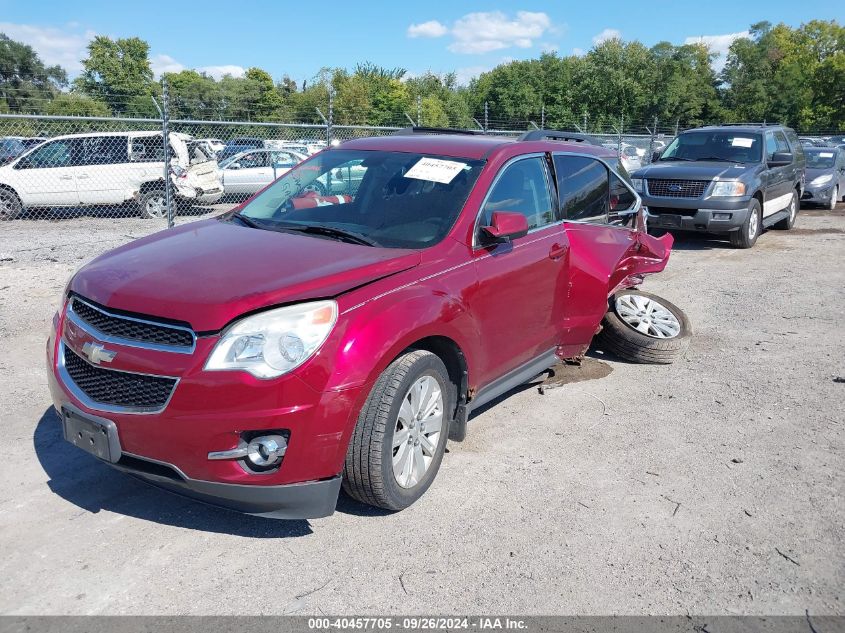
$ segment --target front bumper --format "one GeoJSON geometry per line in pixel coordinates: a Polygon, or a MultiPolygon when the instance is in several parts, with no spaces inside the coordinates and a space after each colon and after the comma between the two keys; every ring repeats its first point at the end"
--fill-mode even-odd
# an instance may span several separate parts
{"type": "Polygon", "coordinates": [[[750,198],[690,198],[660,198],[647,195],[641,195],[649,227],[718,233],[726,233],[739,230],[748,217],[750,198]]]}
{"type": "MultiPolygon", "coordinates": [[[[194,354],[165,354],[173,366],[173,374],[181,377],[168,402],[161,411],[140,413],[108,410],[81,398],[74,384],[66,384],[56,358],[58,347],[55,332],[65,330],[64,344],[78,350],[87,339],[85,334],[68,327],[57,316],[47,348],[48,382],[55,409],[74,409],[88,417],[106,419],[116,426],[121,458],[110,465],[174,492],[233,510],[277,518],[315,518],[333,513],[340,484],[340,474],[363,387],[324,392],[314,389],[294,374],[265,382],[242,372],[206,372],[201,369],[214,341],[199,337],[194,354]],[[237,460],[208,460],[208,453],[236,448],[244,432],[259,432],[279,429],[290,432],[288,448],[278,470],[268,473],[254,473],[237,460]],[[77,338],[68,342],[69,332],[77,338]]],[[[112,344],[108,346],[119,351],[113,364],[128,363],[136,370],[143,362],[161,364],[163,353],[112,344]]],[[[125,372],[130,367],[114,367],[125,372]]]]}
{"type": "Polygon", "coordinates": [[[831,199],[833,187],[833,182],[827,184],[815,187],[808,185],[805,189],[800,201],[815,204],[828,204],[831,199]]]}

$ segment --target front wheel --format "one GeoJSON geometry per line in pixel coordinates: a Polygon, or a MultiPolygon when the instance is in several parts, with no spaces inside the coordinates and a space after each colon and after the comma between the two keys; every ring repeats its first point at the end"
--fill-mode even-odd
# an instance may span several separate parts
{"type": "Polygon", "coordinates": [[[686,351],[692,332],[691,324],[682,310],[670,302],[656,295],[631,289],[618,292],[611,297],[609,310],[602,321],[602,329],[598,337],[600,347],[626,360],[637,363],[664,364],[672,363],[686,351]]]}
{"type": "Polygon", "coordinates": [[[11,220],[15,219],[20,216],[23,210],[22,204],[19,197],[12,191],[8,189],[0,188],[0,221],[11,220]]]}
{"type": "Polygon", "coordinates": [[[793,228],[797,215],[799,204],[799,199],[797,191],[793,191],[789,206],[787,208],[787,217],[775,224],[774,227],[781,230],[790,230],[793,228]]]}
{"type": "Polygon", "coordinates": [[[839,189],[836,185],[831,192],[831,198],[828,207],[830,210],[834,210],[836,206],[839,201],[839,189]]]}
{"type": "Polygon", "coordinates": [[[391,510],[400,510],[409,506],[422,496],[435,478],[445,451],[451,417],[455,404],[456,390],[442,361],[433,353],[419,350],[404,354],[394,361],[378,378],[360,414],[347,451],[343,474],[343,487],[350,496],[364,503],[391,510]]]}
{"type": "Polygon", "coordinates": [[[756,198],[752,198],[750,203],[748,216],[738,231],[730,232],[730,240],[732,247],[745,249],[753,247],[761,231],[761,220],[762,216],[760,203],[756,198]]]}

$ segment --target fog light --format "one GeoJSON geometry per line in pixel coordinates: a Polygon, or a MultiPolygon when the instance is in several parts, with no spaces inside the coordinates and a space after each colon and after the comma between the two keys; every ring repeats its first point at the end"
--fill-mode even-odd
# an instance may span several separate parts
{"type": "Polygon", "coordinates": [[[731,213],[714,213],[713,215],[713,219],[718,220],[727,220],[731,219],[732,215],[731,213]]]}
{"type": "Polygon", "coordinates": [[[262,468],[273,466],[280,462],[286,451],[287,443],[284,437],[280,435],[270,435],[257,437],[251,440],[247,448],[247,459],[253,465],[262,468]]]}

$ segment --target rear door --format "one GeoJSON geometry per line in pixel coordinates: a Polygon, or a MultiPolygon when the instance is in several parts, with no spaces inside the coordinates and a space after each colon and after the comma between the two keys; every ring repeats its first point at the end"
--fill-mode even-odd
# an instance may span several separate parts
{"type": "Polygon", "coordinates": [[[608,294],[627,276],[626,259],[638,252],[637,213],[639,209],[635,193],[605,163],[593,157],[569,154],[555,154],[553,159],[562,215],[570,249],[569,279],[562,342],[568,354],[575,355],[584,351],[595,333],[596,328],[607,309],[608,294]]]}
{"type": "Polygon", "coordinates": [[[558,214],[550,174],[545,156],[535,155],[511,160],[497,175],[483,204],[477,223],[473,254],[479,284],[470,301],[471,308],[478,320],[482,359],[478,368],[478,384],[483,387],[519,366],[554,351],[560,337],[560,326],[566,292],[567,245],[558,214]],[[491,244],[485,241],[481,227],[489,224],[491,216],[496,210],[523,213],[528,220],[529,234],[505,244],[491,244]]]}
{"type": "Polygon", "coordinates": [[[76,176],[81,153],[81,145],[77,137],[46,142],[18,160],[13,167],[14,176],[12,184],[18,192],[24,205],[29,206],[74,206],[79,204],[76,176]]]}

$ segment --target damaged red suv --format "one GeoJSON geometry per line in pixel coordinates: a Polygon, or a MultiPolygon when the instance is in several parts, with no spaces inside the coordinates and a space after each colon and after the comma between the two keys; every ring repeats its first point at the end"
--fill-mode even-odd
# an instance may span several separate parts
{"type": "Polygon", "coordinates": [[[564,359],[583,355],[604,321],[609,349],[657,362],[685,334],[686,320],[672,304],[632,289],[646,274],[662,271],[669,256],[671,237],[653,238],[644,231],[639,198],[609,150],[554,132],[534,132],[516,140],[415,129],[389,137],[354,140],[312,156],[230,213],[147,236],[98,257],[77,272],[69,282],[47,346],[50,391],[67,440],[117,468],[162,487],[219,506],[274,518],[314,518],[333,513],[340,487],[360,501],[396,511],[409,506],[429,488],[443,458],[447,439],[463,440],[470,412],[564,359]]]}

